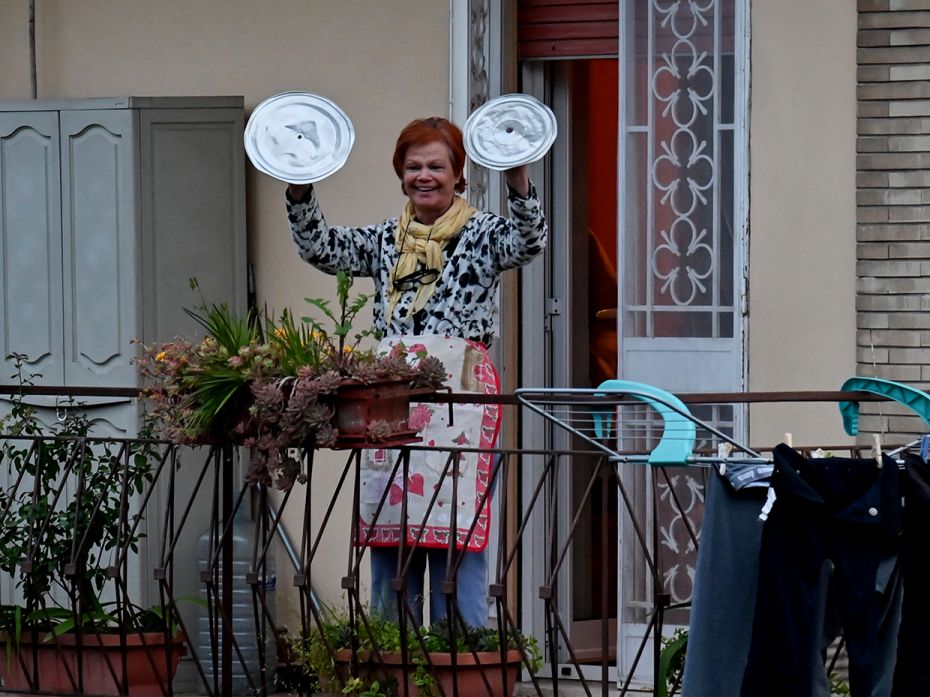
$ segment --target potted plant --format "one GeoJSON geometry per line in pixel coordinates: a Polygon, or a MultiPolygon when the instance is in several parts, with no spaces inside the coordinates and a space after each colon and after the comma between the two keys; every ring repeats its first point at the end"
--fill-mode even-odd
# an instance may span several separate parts
{"type": "Polygon", "coordinates": [[[500,632],[495,628],[459,626],[453,636],[452,628],[445,619],[430,626],[409,631],[404,641],[397,623],[367,614],[363,622],[359,617],[354,633],[348,617],[327,609],[318,628],[293,644],[293,661],[309,675],[315,676],[323,690],[355,695],[377,693],[389,696],[403,693],[406,673],[407,694],[412,697],[456,694],[469,696],[508,697],[513,693],[519,667],[525,655],[534,674],[543,661],[536,640],[516,632],[507,633],[503,652],[500,632]],[[401,649],[402,643],[406,644],[406,662],[401,649]]]}
{"type": "Polygon", "coordinates": [[[672,636],[663,639],[660,652],[655,691],[657,697],[668,697],[675,694],[681,686],[682,681],[689,634],[687,630],[679,628],[675,630],[672,636]]]}
{"type": "Polygon", "coordinates": [[[367,330],[351,334],[354,320],[370,298],[363,293],[350,300],[351,275],[337,274],[338,310],[332,311],[327,300],[312,298],[306,300],[333,325],[328,331],[317,318],[307,316],[297,322],[289,311],[259,320],[254,313],[239,317],[225,305],[203,305],[199,311],[190,313],[207,332],[198,344],[183,339],[144,348],[138,364],[146,384],[143,393],[150,405],[151,420],[167,439],[182,443],[234,442],[254,449],[249,478],[288,490],[299,475],[300,465],[286,450],[295,447],[386,447],[411,442],[417,436],[408,421],[411,396],[440,388],[447,376],[440,360],[422,354],[411,364],[402,345],[384,354],[360,344],[374,332],[367,330]]]}
{"type": "MultiPolygon", "coordinates": [[[[0,570],[14,578],[20,604],[0,606],[0,634],[7,650],[0,666],[4,686],[9,689],[55,691],[62,693],[126,694],[156,694],[166,691],[184,649],[183,639],[176,634],[174,620],[162,608],[142,609],[125,600],[119,603],[103,601],[119,592],[126,552],[135,551],[142,536],[129,502],[151,484],[153,476],[150,466],[154,446],[144,438],[131,444],[129,452],[115,453],[111,444],[88,441],[90,422],[80,410],[68,409],[64,419],[51,428],[44,427],[21,393],[12,398],[10,411],[0,422],[0,432],[10,435],[0,443],[0,459],[8,485],[0,491],[0,570]]],[[[10,354],[20,386],[30,384],[33,376],[23,374],[24,355],[10,354]]]]}

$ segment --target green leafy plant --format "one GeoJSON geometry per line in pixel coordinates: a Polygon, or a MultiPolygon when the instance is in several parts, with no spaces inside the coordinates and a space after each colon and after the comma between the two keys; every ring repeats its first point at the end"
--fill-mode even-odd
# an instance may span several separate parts
{"type": "Polygon", "coordinates": [[[834,672],[829,674],[830,688],[830,696],[834,695],[840,697],[845,697],[851,694],[851,690],[846,678],[838,673],[834,672]]]}
{"type": "MultiPolygon", "coordinates": [[[[293,642],[291,647],[295,664],[317,680],[322,688],[331,690],[342,682],[344,693],[368,695],[364,690],[375,690],[374,694],[396,695],[397,681],[381,672],[378,655],[395,654],[401,651],[402,644],[406,643],[410,662],[409,679],[423,697],[439,694],[437,680],[433,674],[427,654],[500,652],[501,636],[496,628],[459,626],[453,636],[451,624],[445,618],[417,631],[410,628],[404,641],[398,623],[367,613],[365,621],[357,620],[355,632],[347,616],[330,608],[324,608],[322,624],[306,636],[293,642]],[[347,660],[336,660],[336,652],[346,653],[355,644],[359,660],[357,673],[352,672],[347,660]]],[[[527,656],[531,670],[537,672],[542,664],[542,655],[536,639],[517,632],[509,632],[506,637],[507,650],[521,650],[527,656]]]]}
{"type": "Polygon", "coordinates": [[[34,408],[24,401],[24,390],[38,375],[25,372],[26,356],[14,353],[6,357],[14,366],[19,392],[12,397],[10,411],[0,422],[0,432],[9,435],[0,442],[0,464],[10,485],[0,491],[0,569],[14,579],[23,604],[0,606],[0,629],[5,630],[8,651],[15,648],[24,632],[36,629],[49,637],[91,627],[104,630],[120,627],[132,631],[150,631],[171,628],[174,620],[163,615],[160,608],[143,609],[126,602],[120,605],[102,600],[114,583],[109,568],[118,549],[137,552],[144,533],[138,532],[139,513],[131,513],[129,502],[153,482],[151,463],[156,456],[154,443],[144,437],[127,446],[129,451],[116,452],[113,444],[89,439],[91,423],[80,409],[68,408],[62,420],[50,427],[43,426],[34,408]]]}
{"type": "MultiPolygon", "coordinates": [[[[197,344],[182,338],[152,346],[144,346],[136,363],[142,376],[150,421],[159,434],[175,442],[192,444],[231,441],[254,449],[249,479],[288,490],[300,477],[300,465],[286,450],[298,446],[333,447],[339,435],[334,425],[334,396],[342,386],[392,380],[408,381],[412,388],[438,389],[446,379],[445,369],[437,358],[419,354],[414,364],[409,363],[402,344],[384,355],[360,343],[374,333],[370,329],[353,332],[353,324],[371,297],[361,293],[351,298],[352,276],[342,273],[337,274],[337,309],[333,309],[327,299],[306,298],[324,319],[306,316],[299,323],[288,310],[275,317],[266,312],[263,322],[253,313],[239,316],[226,305],[206,304],[189,313],[207,333],[197,344]]],[[[406,420],[402,424],[372,422],[366,435],[371,442],[385,442],[394,432],[408,428],[406,420]]]]}
{"type": "Polygon", "coordinates": [[[659,657],[659,664],[655,689],[657,697],[665,697],[676,692],[680,686],[683,675],[685,657],[687,649],[688,631],[680,628],[670,637],[663,639],[659,657]]]}
{"type": "MultiPolygon", "coordinates": [[[[422,631],[423,645],[426,651],[444,653],[499,652],[501,647],[501,635],[496,627],[487,627],[457,626],[454,634],[449,618],[443,618],[422,631]]],[[[507,635],[507,649],[522,649],[526,653],[533,671],[537,672],[542,666],[542,655],[535,637],[526,636],[518,632],[507,635]]]]}
{"type": "Polygon", "coordinates": [[[357,695],[357,697],[389,697],[395,693],[394,689],[389,685],[382,686],[381,681],[375,680],[368,683],[357,677],[353,677],[348,679],[342,693],[348,695],[357,695]],[[391,690],[389,692],[384,690],[391,690]]]}
{"type": "MultiPolygon", "coordinates": [[[[377,334],[370,329],[355,333],[353,343],[347,343],[347,339],[352,331],[355,319],[372,297],[365,294],[359,294],[350,303],[348,294],[353,284],[353,277],[340,271],[337,275],[337,294],[339,309],[339,317],[330,309],[328,300],[316,298],[305,298],[306,302],[317,307],[333,324],[333,334],[338,338],[337,355],[344,356],[346,347],[356,347],[363,338],[377,334]]],[[[313,330],[325,334],[325,329],[316,321],[308,317],[303,317],[304,321],[310,324],[313,330]]]]}

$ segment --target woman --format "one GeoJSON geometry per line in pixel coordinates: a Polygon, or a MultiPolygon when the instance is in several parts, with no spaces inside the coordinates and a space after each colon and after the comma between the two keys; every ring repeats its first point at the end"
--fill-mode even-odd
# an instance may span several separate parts
{"type": "MultiPolygon", "coordinates": [[[[414,120],[401,131],[396,143],[392,164],[408,199],[399,217],[361,228],[327,225],[310,185],[288,185],[287,208],[293,238],[303,259],[328,274],[342,271],[373,278],[375,291],[374,328],[388,337],[414,338],[444,352],[439,356],[462,379],[460,384],[479,392],[498,392],[496,373],[487,356],[496,323],[496,293],[501,272],[525,265],[544,250],[547,238],[546,222],[525,165],[506,171],[509,218],[475,210],[459,194],[465,191],[465,153],[461,131],[444,117],[414,120]]],[[[396,615],[396,596],[389,583],[397,574],[397,547],[401,530],[410,531],[389,516],[398,514],[377,506],[387,488],[399,485],[386,480],[389,460],[382,451],[369,451],[363,485],[375,493],[362,500],[383,513],[365,530],[372,557],[372,604],[375,611],[396,615]]],[[[417,621],[422,624],[423,571],[429,558],[431,585],[431,621],[446,615],[445,601],[438,588],[446,573],[448,535],[440,537],[448,525],[448,512],[439,502],[429,513],[446,516],[433,526],[430,538],[420,537],[407,577],[407,596],[417,621]]],[[[457,606],[466,624],[483,626],[487,617],[484,536],[475,541],[474,534],[458,541],[465,550],[457,575],[457,606]]],[[[448,443],[474,443],[483,448],[493,447],[499,422],[498,410],[473,405],[478,411],[474,441],[450,433],[448,443]]],[[[471,494],[480,494],[490,466],[490,453],[483,457],[476,455],[473,470],[465,466],[471,494]]],[[[425,502],[431,491],[417,471],[402,488],[419,492],[425,502]]],[[[463,515],[465,529],[487,525],[487,505],[477,526],[470,526],[473,519],[463,515]]],[[[448,485],[448,477],[436,481],[436,487],[448,485]]],[[[422,463],[428,482],[430,463],[422,463]]],[[[408,522],[414,520],[408,509],[408,522]]]]}

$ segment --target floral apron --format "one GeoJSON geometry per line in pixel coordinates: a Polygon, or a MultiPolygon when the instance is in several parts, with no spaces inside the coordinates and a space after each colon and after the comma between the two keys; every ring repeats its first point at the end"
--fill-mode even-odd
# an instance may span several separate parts
{"type": "MultiPolygon", "coordinates": [[[[494,454],[490,450],[495,446],[500,426],[501,412],[499,404],[453,404],[453,426],[448,425],[449,407],[444,403],[416,403],[411,406],[410,425],[420,431],[423,443],[437,450],[411,451],[407,483],[407,544],[418,541],[421,547],[448,547],[451,533],[455,534],[457,548],[480,552],[487,545],[490,520],[490,496],[479,506],[489,486],[494,454]],[[444,479],[442,475],[449,459],[448,447],[481,448],[480,452],[461,452],[459,461],[450,465],[444,479]],[[453,476],[457,477],[457,501],[453,502],[453,476]],[[432,496],[438,490],[438,496],[426,516],[432,496]]],[[[404,495],[403,462],[392,481],[390,477],[401,451],[385,449],[362,450],[360,502],[359,543],[374,546],[398,546],[402,539],[401,513],[404,495]]],[[[378,351],[388,351],[402,341],[411,361],[417,360],[416,354],[425,351],[443,362],[448,375],[447,384],[457,393],[496,394],[500,392],[498,373],[482,343],[452,337],[424,336],[388,337],[381,342],[378,351]]]]}

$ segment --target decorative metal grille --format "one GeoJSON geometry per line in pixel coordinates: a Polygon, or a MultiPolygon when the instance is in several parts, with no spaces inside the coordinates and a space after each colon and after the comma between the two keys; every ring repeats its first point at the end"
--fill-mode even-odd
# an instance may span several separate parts
{"type": "Polygon", "coordinates": [[[632,4],[632,20],[628,28],[633,56],[627,63],[628,96],[625,125],[632,169],[627,169],[628,237],[626,264],[627,294],[625,332],[627,336],[716,338],[733,336],[735,311],[733,234],[734,32],[734,0],[635,0],[632,4]]]}
{"type": "MultiPolygon", "coordinates": [[[[488,71],[489,54],[490,50],[488,32],[488,26],[490,14],[489,0],[469,0],[469,76],[468,97],[470,113],[485,103],[490,97],[490,83],[488,71]]],[[[472,167],[469,174],[470,202],[479,209],[484,211],[488,206],[488,194],[490,183],[488,170],[483,167],[472,167]]]]}
{"type": "MultiPolygon", "coordinates": [[[[649,536],[657,540],[657,560],[662,592],[667,594],[673,606],[689,602],[692,594],[701,524],[703,519],[706,469],[695,467],[654,470],[651,480],[638,469],[628,468],[628,473],[641,481],[635,489],[641,498],[637,506],[649,536]]],[[[624,448],[650,450],[658,444],[663,432],[662,420],[648,407],[628,405],[621,408],[620,422],[624,424],[620,436],[624,448]]],[[[736,416],[734,405],[694,405],[691,410],[695,418],[733,437],[736,416]]],[[[630,586],[629,607],[638,608],[643,614],[639,618],[642,622],[655,603],[654,589],[647,574],[643,574],[630,586]]],[[[695,452],[714,453],[720,441],[712,432],[698,428],[695,452]]],[[[667,616],[669,623],[687,623],[687,614],[680,612],[667,616]]],[[[645,560],[640,549],[636,550],[637,564],[645,568],[645,560]]]]}

